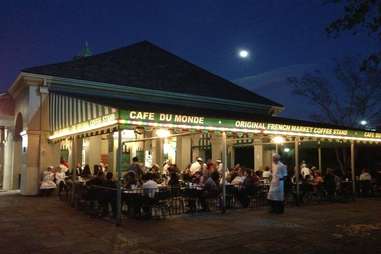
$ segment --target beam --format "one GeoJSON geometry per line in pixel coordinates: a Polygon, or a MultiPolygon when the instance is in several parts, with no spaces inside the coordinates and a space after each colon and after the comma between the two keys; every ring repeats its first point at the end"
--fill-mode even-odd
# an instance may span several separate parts
{"type": "Polygon", "coordinates": [[[321,145],[321,141],[318,141],[318,168],[321,175],[322,172],[322,154],[321,145]]]}
{"type": "Polygon", "coordinates": [[[300,190],[299,181],[299,137],[296,137],[295,139],[294,146],[295,144],[294,150],[295,148],[295,170],[296,188],[296,204],[299,205],[300,190]]]}
{"type": "Polygon", "coordinates": [[[117,205],[116,224],[117,226],[121,225],[121,219],[122,199],[122,186],[121,177],[122,179],[121,172],[121,167],[122,147],[122,139],[121,128],[119,125],[118,130],[118,140],[117,159],[117,178],[118,176],[117,185],[117,202],[116,207],[117,205]]]}
{"type": "Polygon", "coordinates": [[[355,167],[355,145],[353,141],[351,143],[351,166],[352,182],[352,186],[353,194],[357,193],[356,192],[356,184],[355,167]]]}
{"type": "Polygon", "coordinates": [[[222,135],[222,139],[223,145],[222,143],[223,149],[223,162],[222,181],[223,199],[223,204],[222,213],[225,213],[226,209],[226,191],[225,178],[225,174],[227,166],[227,145],[226,136],[226,132],[223,132],[222,135]]]}

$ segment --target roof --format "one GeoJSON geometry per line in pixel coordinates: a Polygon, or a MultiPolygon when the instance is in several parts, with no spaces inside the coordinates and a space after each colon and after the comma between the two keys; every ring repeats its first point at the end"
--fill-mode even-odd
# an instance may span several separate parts
{"type": "Polygon", "coordinates": [[[363,129],[352,128],[326,123],[314,122],[301,120],[267,115],[259,115],[254,113],[240,112],[234,112],[226,110],[216,110],[186,106],[180,104],[175,106],[163,103],[146,103],[138,101],[124,100],[112,98],[108,98],[102,95],[90,97],[73,93],[69,93],[55,92],[55,93],[81,99],[95,103],[120,109],[131,110],[154,112],[178,114],[184,114],[185,112],[189,115],[200,116],[205,116],[209,117],[250,121],[259,121],[271,123],[278,123],[294,125],[313,126],[323,128],[330,128],[347,130],[364,131],[363,129]]]}
{"type": "Polygon", "coordinates": [[[153,44],[147,41],[143,41],[128,46],[103,53],[87,57],[56,64],[51,64],[24,69],[22,72],[74,79],[92,81],[119,85],[187,94],[201,96],[205,96],[260,104],[278,107],[283,107],[282,105],[264,97],[256,94],[225,79],[209,72],[153,44]]]}

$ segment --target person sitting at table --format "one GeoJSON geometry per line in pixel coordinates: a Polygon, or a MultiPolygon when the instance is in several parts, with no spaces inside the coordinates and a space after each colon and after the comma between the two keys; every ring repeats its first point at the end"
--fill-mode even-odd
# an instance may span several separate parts
{"type": "Polygon", "coordinates": [[[215,163],[216,167],[216,169],[219,173],[221,177],[222,176],[224,168],[224,166],[221,160],[217,159],[219,160],[216,160],[216,165],[215,163]]]}
{"type": "Polygon", "coordinates": [[[200,179],[200,183],[201,185],[205,184],[211,174],[215,169],[213,162],[209,161],[206,165],[204,163],[202,170],[202,174],[200,179]]]}
{"type": "Polygon", "coordinates": [[[327,192],[327,196],[328,200],[332,200],[333,199],[336,192],[336,181],[337,176],[334,174],[334,170],[329,168],[327,168],[327,173],[324,178],[324,185],[325,189],[327,192]]]}
{"type": "Polygon", "coordinates": [[[180,184],[178,175],[175,170],[171,170],[169,174],[170,174],[170,178],[168,182],[168,185],[172,188],[179,188],[180,184]]]}
{"type": "Polygon", "coordinates": [[[215,172],[212,172],[205,183],[203,187],[203,189],[200,195],[200,203],[203,211],[209,211],[209,207],[207,203],[207,199],[214,198],[216,198],[218,196],[219,188],[218,189],[219,177],[220,177],[218,172],[217,171],[213,171],[215,172]]]}
{"type": "Polygon", "coordinates": [[[263,177],[264,181],[265,184],[269,184],[270,183],[271,173],[270,168],[267,166],[266,166],[262,174],[262,179],[263,177]]]}
{"type": "Polygon", "coordinates": [[[86,179],[89,179],[91,176],[91,172],[90,168],[88,164],[86,164],[83,169],[81,174],[81,178],[82,177],[86,179]]]}
{"type": "Polygon", "coordinates": [[[192,183],[195,184],[200,184],[201,176],[202,175],[200,171],[197,171],[197,173],[196,171],[194,175],[193,173],[192,179],[192,183]]]}
{"type": "Polygon", "coordinates": [[[323,188],[324,180],[323,178],[317,170],[316,170],[312,172],[313,180],[312,178],[311,184],[313,188],[314,193],[318,193],[317,192],[321,193],[323,188]]]}
{"type": "Polygon", "coordinates": [[[153,164],[151,169],[151,173],[154,181],[158,183],[161,183],[162,182],[162,178],[160,173],[160,169],[158,164],[153,164]]]}
{"type": "Polygon", "coordinates": [[[112,172],[108,172],[107,171],[105,180],[101,183],[101,186],[106,187],[102,190],[102,194],[101,207],[102,207],[101,216],[107,216],[109,212],[109,205],[111,206],[113,219],[114,218],[116,218],[116,193],[117,187],[116,183],[113,179],[113,174],[112,172]]]}
{"type": "Polygon", "coordinates": [[[249,196],[254,194],[257,190],[257,186],[259,181],[259,179],[256,174],[253,174],[251,170],[245,168],[244,173],[245,178],[241,186],[238,191],[238,199],[241,204],[243,208],[247,208],[249,204],[250,201],[249,196]]]}
{"type": "Polygon", "coordinates": [[[123,177],[124,187],[128,189],[137,188],[135,187],[139,186],[139,181],[138,183],[137,177],[134,171],[132,171],[125,173],[125,175],[123,177]]]}
{"type": "Polygon", "coordinates": [[[359,181],[360,191],[363,196],[368,196],[371,190],[371,184],[372,176],[369,174],[368,169],[364,168],[362,171],[362,172],[359,177],[359,181]]]}
{"type": "Polygon", "coordinates": [[[53,168],[54,167],[50,166],[42,173],[42,178],[40,186],[40,192],[42,196],[49,196],[53,191],[56,187],[56,183],[54,181],[54,175],[53,168]]]}
{"type": "Polygon", "coordinates": [[[99,165],[95,164],[93,167],[93,176],[97,177],[95,176],[97,176],[100,169],[99,165]]]}
{"type": "Polygon", "coordinates": [[[66,185],[65,181],[66,175],[63,171],[61,167],[57,167],[55,174],[55,182],[58,188],[58,196],[61,197],[61,195],[62,191],[66,191],[66,185]]]}
{"type": "Polygon", "coordinates": [[[168,176],[169,176],[170,172],[169,174],[169,169],[171,166],[172,165],[170,160],[167,159],[164,163],[163,166],[163,175],[168,176]]]}
{"type": "Polygon", "coordinates": [[[196,161],[191,164],[190,169],[191,174],[193,175],[197,172],[202,170],[202,167],[204,163],[203,164],[203,159],[200,157],[198,157],[196,161]]]}
{"type": "Polygon", "coordinates": [[[246,170],[244,169],[240,169],[237,176],[231,181],[231,184],[237,186],[238,186],[242,185],[246,177],[245,174],[246,170]]]}
{"type": "Polygon", "coordinates": [[[321,176],[320,173],[321,172],[315,171],[312,173],[313,177],[311,184],[314,186],[321,186],[323,184],[324,180],[321,176]]]}
{"type": "Polygon", "coordinates": [[[158,184],[152,179],[152,174],[148,173],[143,176],[143,180],[144,182],[142,186],[144,194],[143,205],[142,203],[143,212],[143,216],[149,219],[152,215],[151,210],[152,205],[155,203],[155,197],[159,190],[158,188],[158,184]]]}
{"type": "Polygon", "coordinates": [[[151,198],[154,198],[156,193],[158,190],[158,185],[153,179],[152,174],[148,173],[143,176],[143,182],[144,182],[142,186],[145,196],[146,195],[151,198]]]}
{"type": "Polygon", "coordinates": [[[132,172],[134,172],[137,180],[138,182],[142,180],[143,172],[143,171],[140,165],[138,157],[135,157],[131,160],[133,161],[131,165],[128,167],[127,172],[127,173],[132,172]]]}
{"type": "Polygon", "coordinates": [[[182,174],[183,181],[186,182],[192,182],[192,175],[190,169],[191,164],[188,164],[188,165],[185,169],[182,174]]]}
{"type": "Polygon", "coordinates": [[[89,202],[90,200],[90,207],[92,208],[94,205],[94,201],[98,201],[99,203],[98,195],[101,191],[100,185],[101,186],[102,186],[104,179],[104,175],[103,171],[99,170],[97,176],[93,177],[86,182],[86,186],[87,192],[86,198],[89,202]]]}

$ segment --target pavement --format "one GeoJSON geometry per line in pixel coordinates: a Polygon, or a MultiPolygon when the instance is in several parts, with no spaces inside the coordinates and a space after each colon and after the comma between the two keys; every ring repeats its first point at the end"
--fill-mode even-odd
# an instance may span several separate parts
{"type": "Polygon", "coordinates": [[[17,193],[1,194],[0,199],[0,254],[46,253],[59,254],[103,253],[107,254],[122,253],[134,254],[177,253],[216,253],[220,254],[231,253],[350,253],[381,253],[381,199],[359,199],[350,203],[326,203],[301,207],[288,207],[284,215],[269,214],[265,208],[228,211],[225,215],[213,213],[203,213],[196,215],[185,215],[159,220],[144,220],[124,219],[122,226],[117,227],[108,220],[93,218],[71,207],[56,197],[24,197],[17,193]]]}

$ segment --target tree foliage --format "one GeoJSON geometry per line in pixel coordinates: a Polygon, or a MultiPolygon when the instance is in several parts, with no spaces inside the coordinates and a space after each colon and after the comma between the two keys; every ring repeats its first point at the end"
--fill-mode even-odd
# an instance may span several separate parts
{"type": "Polygon", "coordinates": [[[353,57],[347,57],[335,61],[335,66],[333,72],[335,78],[327,78],[319,71],[304,74],[302,77],[291,77],[287,79],[291,85],[295,94],[305,97],[313,104],[317,106],[318,110],[311,116],[315,121],[324,122],[350,127],[358,127],[359,120],[366,119],[371,123],[378,124],[381,119],[381,72],[376,69],[372,69],[360,70],[361,61],[353,57]]]}
{"type": "MultiPolygon", "coordinates": [[[[361,70],[362,61],[352,57],[347,57],[335,61],[335,66],[333,72],[333,78],[327,78],[322,72],[318,71],[311,73],[307,73],[300,77],[290,77],[288,80],[292,87],[294,93],[307,98],[310,102],[318,107],[317,111],[313,113],[311,117],[316,121],[330,123],[354,128],[358,127],[361,120],[365,119],[371,124],[375,125],[381,123],[381,71],[373,68],[368,68],[361,70]]],[[[335,149],[336,157],[342,173],[345,174],[350,165],[349,157],[349,149],[345,146],[337,146],[335,149]]]]}
{"type": "MultiPolygon", "coordinates": [[[[370,36],[375,36],[376,39],[380,41],[380,47],[381,45],[381,0],[329,0],[324,2],[340,4],[344,4],[344,14],[340,17],[333,21],[326,27],[326,31],[329,35],[338,36],[341,32],[348,31],[352,31],[355,35],[359,30],[360,28],[364,28],[370,36]]],[[[368,68],[369,66],[374,67],[378,66],[381,62],[381,50],[377,51],[379,52],[375,52],[368,57],[364,63],[362,67],[368,68]]]]}

